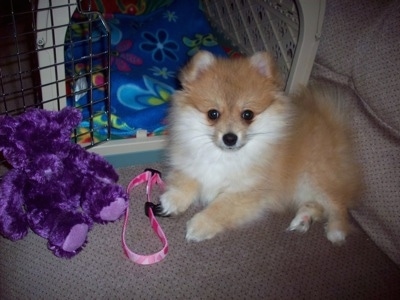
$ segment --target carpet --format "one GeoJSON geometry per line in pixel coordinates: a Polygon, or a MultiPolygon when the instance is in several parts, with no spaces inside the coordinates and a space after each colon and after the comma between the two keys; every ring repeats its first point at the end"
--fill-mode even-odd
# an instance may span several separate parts
{"type": "MultiPolygon", "coordinates": [[[[331,245],[325,237],[323,225],[319,223],[313,225],[308,233],[302,235],[285,231],[293,215],[269,215],[257,222],[242,228],[219,235],[211,240],[199,243],[185,242],[185,224],[200,207],[192,207],[188,212],[179,217],[158,219],[168,238],[170,247],[167,257],[160,263],[146,266],[134,264],[124,256],[121,245],[122,220],[104,225],[97,224],[89,234],[89,241],[82,253],[69,260],[57,258],[46,247],[46,241],[31,232],[22,240],[15,243],[0,237],[0,299],[177,299],[370,299],[396,299],[400,294],[400,269],[383,253],[357,225],[345,245],[339,247],[331,245]]],[[[143,210],[145,191],[143,186],[134,190],[130,199],[130,214],[127,241],[133,251],[144,254],[155,252],[161,248],[161,243],[153,233],[143,210]]],[[[162,171],[166,168],[158,163],[118,169],[121,184],[126,186],[131,179],[148,166],[162,171]]]]}

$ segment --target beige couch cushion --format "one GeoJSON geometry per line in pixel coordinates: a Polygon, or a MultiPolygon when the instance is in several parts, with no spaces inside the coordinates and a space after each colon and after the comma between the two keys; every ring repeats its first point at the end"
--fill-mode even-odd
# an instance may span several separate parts
{"type": "MultiPolygon", "coordinates": [[[[355,51],[352,76],[355,89],[366,107],[375,119],[398,137],[400,136],[400,2],[394,2],[389,6],[366,28],[358,42],[355,51]]],[[[365,20],[366,25],[370,23],[365,20]]]]}
{"type": "Polygon", "coordinates": [[[346,6],[342,1],[328,1],[322,37],[312,77],[321,77],[341,84],[352,111],[352,122],[357,148],[357,153],[365,175],[366,188],[362,198],[362,205],[352,214],[368,234],[396,263],[400,265],[400,109],[400,2],[394,1],[379,2],[375,1],[355,1],[347,0],[346,6]]]}

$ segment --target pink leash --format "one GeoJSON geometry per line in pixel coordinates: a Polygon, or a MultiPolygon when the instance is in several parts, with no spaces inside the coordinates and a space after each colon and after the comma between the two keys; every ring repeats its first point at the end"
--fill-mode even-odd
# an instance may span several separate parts
{"type": "Polygon", "coordinates": [[[165,258],[168,252],[168,241],[161,227],[155,217],[155,215],[160,215],[158,211],[161,206],[151,203],[151,190],[155,184],[159,185],[164,190],[165,185],[161,178],[161,174],[159,171],[151,169],[146,169],[144,172],[132,179],[127,188],[128,196],[132,189],[143,183],[147,183],[146,189],[147,201],[145,204],[145,213],[149,218],[152,229],[158,236],[163,245],[162,249],[156,253],[148,255],[140,255],[130,250],[126,243],[125,236],[128,221],[129,211],[129,207],[126,208],[122,234],[122,239],[123,249],[128,258],[134,262],[139,264],[146,265],[157,263],[165,258]]]}

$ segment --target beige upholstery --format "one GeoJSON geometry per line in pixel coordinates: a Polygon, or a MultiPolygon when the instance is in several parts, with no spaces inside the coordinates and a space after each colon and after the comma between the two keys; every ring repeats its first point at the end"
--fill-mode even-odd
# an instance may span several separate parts
{"type": "Polygon", "coordinates": [[[366,187],[361,206],[352,213],[367,234],[400,266],[400,100],[400,1],[355,1],[347,0],[345,1],[328,1],[328,5],[320,45],[312,73],[313,78],[321,77],[341,84],[351,106],[352,119],[358,154],[365,176],[366,187]]]}

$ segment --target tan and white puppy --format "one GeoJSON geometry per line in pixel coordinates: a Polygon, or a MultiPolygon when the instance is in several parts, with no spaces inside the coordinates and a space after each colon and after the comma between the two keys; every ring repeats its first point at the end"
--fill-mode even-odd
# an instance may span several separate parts
{"type": "Polygon", "coordinates": [[[196,241],[209,239],[229,228],[234,228],[252,221],[267,213],[293,208],[298,212],[287,229],[306,233],[312,221],[327,220],[326,235],[332,243],[342,243],[349,231],[348,210],[355,204],[361,187],[361,176],[353,154],[351,137],[340,97],[322,88],[304,88],[298,93],[290,97],[284,96],[281,78],[273,58],[268,53],[257,53],[247,58],[228,59],[218,58],[207,52],[201,50],[181,72],[182,89],[174,94],[169,118],[170,130],[168,152],[171,170],[167,177],[167,190],[160,198],[163,214],[178,214],[184,212],[194,202],[199,201],[206,207],[188,222],[186,239],[196,241]]]}

